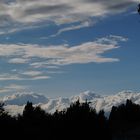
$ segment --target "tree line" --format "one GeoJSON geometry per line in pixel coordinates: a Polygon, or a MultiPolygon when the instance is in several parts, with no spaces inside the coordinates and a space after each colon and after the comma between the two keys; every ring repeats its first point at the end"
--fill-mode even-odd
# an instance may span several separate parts
{"type": "Polygon", "coordinates": [[[108,118],[105,115],[104,111],[96,112],[96,110],[91,107],[89,102],[80,103],[79,100],[73,103],[66,109],[62,111],[57,111],[52,114],[46,112],[39,106],[34,107],[31,102],[27,102],[22,115],[15,116],[11,116],[9,113],[4,110],[4,104],[0,104],[0,137],[6,138],[11,139],[9,138],[16,139],[25,139],[29,138],[36,139],[55,140],[60,139],[65,140],[69,139],[74,140],[72,139],[99,140],[126,140],[126,139],[130,140],[140,139],[140,105],[134,104],[131,100],[127,100],[125,104],[121,104],[121,105],[117,107],[113,106],[110,114],[108,118]]]}

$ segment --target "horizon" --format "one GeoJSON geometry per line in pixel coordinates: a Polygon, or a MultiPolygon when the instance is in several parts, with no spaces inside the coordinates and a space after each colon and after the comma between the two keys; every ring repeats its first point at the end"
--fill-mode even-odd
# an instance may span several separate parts
{"type": "Polygon", "coordinates": [[[96,93],[97,92],[86,90],[88,91],[84,91],[73,95],[67,96],[57,96],[51,97],[53,96],[49,97],[51,96],[46,96],[48,95],[43,93],[29,92],[24,91],[26,92],[20,92],[8,94],[1,96],[0,95],[0,99],[3,99],[7,97],[14,97],[14,95],[16,99],[16,95],[20,97],[21,96],[22,98],[22,95],[26,95],[24,96],[28,95],[26,96],[31,95],[32,97],[32,95],[34,96],[35,95],[44,97],[43,96],[46,98],[51,99],[66,98],[70,98],[82,95],[96,95],[102,97],[112,96],[122,94],[128,94],[126,95],[131,94],[140,94],[140,91],[125,90],[120,91],[112,94],[108,94],[96,93]]]}
{"type": "Polygon", "coordinates": [[[80,101],[80,103],[83,103],[88,102],[92,108],[96,109],[97,113],[98,112],[104,109],[106,117],[108,116],[113,106],[115,106],[117,107],[122,104],[125,104],[127,100],[129,100],[136,104],[140,104],[140,92],[124,91],[111,95],[101,95],[87,91],[70,97],[62,97],[50,98],[43,94],[24,94],[16,94],[8,96],[6,96],[2,98],[0,98],[0,102],[2,103],[5,110],[6,111],[11,115],[13,116],[17,116],[18,114],[22,114],[25,106],[28,102],[33,104],[36,108],[37,106],[39,107],[48,113],[54,113],[56,110],[61,111],[65,110],[68,107],[72,104],[78,102],[76,101],[80,101]]]}
{"type": "Polygon", "coordinates": [[[131,90],[139,93],[140,89],[139,82],[140,84],[140,54],[139,56],[140,49],[139,45],[140,41],[139,37],[140,33],[140,16],[137,11],[139,0],[124,0],[115,2],[112,0],[108,1],[98,0],[73,0],[69,1],[59,0],[60,2],[48,0],[32,1],[28,0],[24,1],[18,0],[7,0],[5,1],[0,1],[0,65],[1,63],[0,72],[0,97],[3,97],[7,95],[11,95],[14,93],[30,92],[42,94],[46,96],[54,98],[57,97],[70,97],[85,91],[93,91],[102,95],[113,95],[124,90],[131,90]]]}

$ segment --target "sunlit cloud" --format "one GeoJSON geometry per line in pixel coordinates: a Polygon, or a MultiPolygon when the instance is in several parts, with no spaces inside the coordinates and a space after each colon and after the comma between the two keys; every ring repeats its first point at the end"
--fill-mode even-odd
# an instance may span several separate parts
{"type": "Polygon", "coordinates": [[[14,80],[18,81],[27,80],[41,80],[50,79],[50,74],[57,74],[64,73],[60,70],[56,70],[58,69],[65,65],[79,64],[96,63],[105,63],[118,62],[120,58],[115,58],[104,56],[105,53],[111,51],[120,47],[119,42],[126,42],[128,39],[124,37],[120,36],[113,35],[109,35],[109,36],[101,38],[99,38],[95,40],[90,42],[86,42],[78,45],[72,46],[67,45],[69,44],[55,45],[48,46],[33,44],[0,44],[0,57],[3,58],[4,62],[8,64],[9,65],[13,65],[13,64],[17,66],[14,70],[12,68],[11,72],[3,73],[0,74],[0,81],[14,80]],[[21,69],[18,65],[26,67],[25,69],[21,69]],[[43,68],[50,69],[44,72],[43,68]]]}
{"type": "Polygon", "coordinates": [[[66,65],[78,63],[82,64],[87,63],[96,63],[115,62],[120,60],[117,58],[108,58],[101,55],[105,53],[105,52],[113,50],[119,48],[119,47],[118,43],[121,41],[127,41],[127,39],[123,37],[110,35],[109,37],[106,37],[98,39],[92,42],[86,42],[82,44],[74,46],[65,45],[48,46],[44,46],[28,44],[0,44],[0,56],[3,57],[13,57],[7,62],[16,63],[26,63],[26,60],[28,65],[28,60],[34,58],[39,58],[44,60],[43,64],[42,62],[39,63],[35,61],[30,64],[29,65],[35,66],[40,65],[37,67],[39,67],[44,64],[49,66],[56,65],[66,65]],[[20,58],[17,57],[20,56],[20,58]]]}

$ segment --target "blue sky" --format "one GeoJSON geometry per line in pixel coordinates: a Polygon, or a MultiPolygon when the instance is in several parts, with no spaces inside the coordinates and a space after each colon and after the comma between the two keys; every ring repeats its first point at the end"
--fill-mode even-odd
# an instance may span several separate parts
{"type": "Polygon", "coordinates": [[[0,59],[0,95],[2,96],[18,92],[31,92],[42,93],[50,97],[66,96],[66,97],[74,95],[87,90],[95,91],[98,94],[113,94],[122,90],[127,90],[140,91],[139,82],[140,84],[140,46],[139,48],[140,41],[139,37],[140,33],[140,17],[137,12],[137,8],[138,0],[123,0],[119,1],[107,0],[109,1],[101,0],[98,1],[94,0],[70,0],[72,1],[64,0],[54,1],[48,0],[33,1],[29,0],[24,1],[20,0],[7,0],[0,2],[0,59]]]}

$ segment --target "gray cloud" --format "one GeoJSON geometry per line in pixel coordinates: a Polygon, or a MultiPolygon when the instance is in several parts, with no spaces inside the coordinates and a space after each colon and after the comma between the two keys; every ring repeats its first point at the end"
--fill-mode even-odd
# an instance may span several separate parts
{"type": "Polygon", "coordinates": [[[124,10],[135,4],[135,2],[131,1],[127,1],[125,2],[119,3],[115,5],[116,4],[111,4],[107,6],[106,5],[107,9],[115,11],[113,10],[115,10],[119,11],[124,10]]]}
{"type": "Polygon", "coordinates": [[[42,14],[51,14],[56,13],[60,12],[58,13],[62,12],[66,12],[73,9],[71,8],[73,7],[63,4],[59,5],[45,5],[35,6],[37,7],[32,6],[26,9],[25,9],[24,13],[25,17],[27,15],[42,14]]]}
{"type": "Polygon", "coordinates": [[[136,6],[139,1],[137,0],[115,0],[117,1],[111,0],[59,0],[59,2],[56,0],[1,0],[0,3],[0,25],[5,25],[8,29],[9,31],[9,26],[10,24],[12,29],[13,27],[13,22],[17,27],[22,28],[22,27],[18,25],[24,25],[25,30],[25,26],[29,27],[29,24],[38,23],[39,21],[39,23],[43,21],[51,21],[57,24],[71,23],[84,21],[95,17],[97,18],[105,16],[109,14],[114,14],[118,12],[122,12],[127,10],[127,9],[132,7],[135,3],[136,6]]]}
{"type": "Polygon", "coordinates": [[[113,14],[111,13],[114,12],[112,13],[116,12],[120,12],[124,11],[133,6],[137,4],[135,3],[138,3],[138,0],[115,0],[117,1],[111,0],[83,0],[83,2],[92,4],[99,3],[97,4],[102,5],[102,10],[107,10],[107,13],[113,14]]]}

